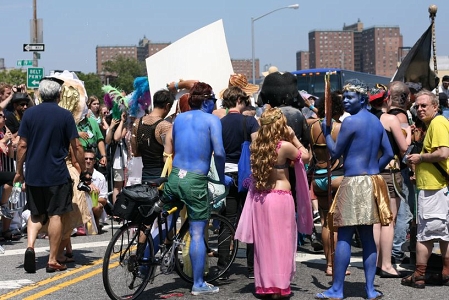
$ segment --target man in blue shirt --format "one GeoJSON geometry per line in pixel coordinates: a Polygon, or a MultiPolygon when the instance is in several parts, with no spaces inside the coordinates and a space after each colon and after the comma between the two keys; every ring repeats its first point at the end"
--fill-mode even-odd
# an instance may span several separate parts
{"type": "Polygon", "coordinates": [[[72,211],[72,182],[65,160],[68,154],[69,146],[82,171],[80,181],[84,182],[92,176],[86,172],[83,150],[78,140],[78,134],[73,116],[70,111],[58,106],[63,80],[48,77],[41,80],[39,87],[39,94],[43,102],[39,105],[30,108],[23,116],[18,133],[20,137],[17,149],[17,168],[14,182],[27,182],[27,203],[25,207],[32,212],[27,224],[28,247],[25,253],[24,268],[26,272],[32,273],[36,272],[34,245],[39,231],[48,221],[48,231],[50,251],[46,272],[64,271],[67,267],[56,260],[61,239],[63,226],[62,221],[63,215],[72,211]],[[26,160],[27,165],[25,179],[23,165],[26,160]]]}

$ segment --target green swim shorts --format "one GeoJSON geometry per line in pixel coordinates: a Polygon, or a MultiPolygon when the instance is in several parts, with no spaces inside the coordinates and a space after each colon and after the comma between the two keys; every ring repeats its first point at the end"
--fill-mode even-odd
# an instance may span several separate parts
{"type": "Polygon", "coordinates": [[[184,204],[186,205],[188,216],[190,220],[208,220],[210,216],[210,206],[208,198],[208,191],[207,189],[208,185],[207,176],[193,173],[175,167],[174,166],[164,187],[164,196],[167,206],[172,207],[177,206],[180,211],[184,204]],[[172,199],[168,202],[166,201],[172,199]]]}

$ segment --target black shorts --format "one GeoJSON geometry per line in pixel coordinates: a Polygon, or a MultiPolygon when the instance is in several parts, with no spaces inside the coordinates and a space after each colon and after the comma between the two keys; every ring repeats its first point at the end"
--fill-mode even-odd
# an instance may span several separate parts
{"type": "Polygon", "coordinates": [[[67,183],[55,186],[45,187],[38,187],[27,185],[26,188],[27,202],[24,209],[29,209],[32,215],[46,215],[50,216],[55,215],[61,215],[73,210],[72,204],[73,190],[73,181],[69,177],[67,183]]]}

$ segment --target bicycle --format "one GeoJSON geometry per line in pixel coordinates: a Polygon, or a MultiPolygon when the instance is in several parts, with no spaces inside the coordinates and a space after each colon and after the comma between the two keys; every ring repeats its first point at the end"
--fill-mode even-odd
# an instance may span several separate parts
{"type": "MultiPolygon", "coordinates": [[[[188,216],[178,231],[175,219],[173,228],[174,236],[170,238],[169,234],[164,238],[164,226],[169,229],[168,222],[169,217],[173,215],[179,208],[175,207],[170,210],[159,213],[154,212],[154,204],[141,205],[137,208],[140,215],[140,220],[127,222],[116,231],[108,245],[104,257],[102,275],[105,289],[110,299],[135,299],[144,291],[148,283],[153,281],[156,276],[163,274],[168,274],[174,271],[184,280],[189,283],[193,283],[193,278],[191,272],[190,258],[188,257],[189,241],[189,223],[188,216]],[[157,231],[159,235],[159,255],[155,254],[154,240],[152,234],[152,226],[157,218],[157,231]],[[158,266],[161,271],[158,275],[157,271],[158,266]]],[[[207,259],[204,276],[204,281],[213,281],[219,278],[228,271],[236,256],[238,248],[238,241],[234,239],[235,233],[235,227],[224,217],[213,212],[208,222],[206,246],[207,259]],[[218,267],[218,255],[221,251],[226,255],[229,250],[229,254],[223,267],[218,267]]],[[[147,182],[150,186],[156,188],[168,180],[165,177],[147,182]]],[[[157,199],[161,198],[160,194],[157,199]]]]}

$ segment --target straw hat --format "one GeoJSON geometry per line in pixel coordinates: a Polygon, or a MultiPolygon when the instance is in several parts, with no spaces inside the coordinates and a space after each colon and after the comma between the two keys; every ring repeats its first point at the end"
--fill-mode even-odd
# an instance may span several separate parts
{"type": "MultiPolygon", "coordinates": [[[[259,90],[259,86],[258,85],[250,84],[244,74],[234,74],[232,75],[231,75],[229,80],[228,87],[230,87],[235,86],[240,88],[250,97],[259,90]]],[[[226,89],[223,89],[219,94],[219,98],[223,100],[223,94],[226,89]]]]}

